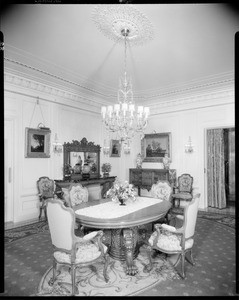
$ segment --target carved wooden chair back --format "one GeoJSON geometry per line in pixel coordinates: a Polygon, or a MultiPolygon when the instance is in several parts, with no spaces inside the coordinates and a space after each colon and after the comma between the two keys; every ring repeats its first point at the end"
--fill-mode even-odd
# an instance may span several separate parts
{"type": "Polygon", "coordinates": [[[164,200],[170,201],[171,203],[172,193],[173,191],[171,186],[169,182],[166,180],[159,180],[158,182],[152,185],[150,192],[152,197],[157,198],[164,200]]]}
{"type": "Polygon", "coordinates": [[[37,187],[39,192],[39,196],[42,198],[46,199],[49,198],[53,198],[54,196],[54,180],[53,180],[46,176],[43,176],[39,178],[37,182],[37,187]]]}
{"type": "Polygon", "coordinates": [[[179,193],[192,193],[193,185],[193,177],[189,174],[185,174],[187,173],[180,175],[178,178],[178,187],[179,193]]]}
{"type": "Polygon", "coordinates": [[[41,219],[42,211],[43,209],[44,211],[44,212],[46,220],[47,220],[46,204],[46,200],[54,197],[54,189],[55,185],[54,184],[54,180],[53,180],[46,176],[43,176],[39,178],[37,182],[37,188],[39,193],[40,207],[39,221],[41,219]]]}
{"type": "Polygon", "coordinates": [[[75,184],[71,184],[69,188],[69,198],[71,207],[73,207],[80,204],[84,202],[88,202],[89,194],[87,187],[84,187],[79,183],[75,184]]]}
{"type": "Polygon", "coordinates": [[[58,199],[50,199],[47,203],[47,207],[48,221],[52,244],[53,246],[53,276],[50,281],[51,285],[53,285],[57,277],[56,272],[57,264],[65,265],[71,268],[72,290],[72,295],[76,295],[77,289],[75,284],[76,268],[94,263],[103,257],[105,261],[103,273],[106,283],[109,279],[107,272],[107,267],[109,262],[108,249],[102,242],[103,235],[103,231],[95,231],[83,237],[77,237],[74,232],[75,218],[75,214],[73,209],[69,207],[66,207],[62,201],[58,199]]]}

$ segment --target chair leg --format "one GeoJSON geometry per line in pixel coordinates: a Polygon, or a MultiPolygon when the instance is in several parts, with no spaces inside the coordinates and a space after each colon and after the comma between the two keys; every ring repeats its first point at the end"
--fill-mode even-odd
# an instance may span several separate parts
{"type": "Polygon", "coordinates": [[[146,252],[149,262],[149,264],[144,267],[144,271],[146,272],[150,272],[151,271],[153,266],[152,259],[152,252],[153,250],[151,246],[150,245],[146,245],[146,252]]]}
{"type": "Polygon", "coordinates": [[[75,285],[75,280],[76,268],[73,264],[71,267],[72,286],[72,296],[75,296],[77,292],[77,289],[75,285]]]}
{"type": "Polygon", "coordinates": [[[49,284],[51,287],[54,283],[56,279],[56,266],[57,264],[54,258],[53,260],[53,275],[51,279],[49,280],[49,284]]]}
{"type": "Polygon", "coordinates": [[[182,275],[181,275],[184,280],[185,277],[185,270],[184,272],[185,264],[185,253],[182,253],[181,256],[181,267],[182,275]]]}
{"type": "Polygon", "coordinates": [[[186,255],[185,257],[188,262],[192,265],[195,265],[195,263],[194,259],[192,255],[192,248],[189,252],[190,254],[190,255],[189,259],[186,255]]]}
{"type": "Polygon", "coordinates": [[[44,206],[44,212],[46,221],[48,221],[47,214],[46,206],[44,206]]]}
{"type": "Polygon", "coordinates": [[[39,220],[40,221],[42,213],[42,207],[40,207],[39,220]]]}
{"type": "Polygon", "coordinates": [[[103,275],[107,284],[108,280],[109,282],[109,277],[107,273],[107,270],[109,262],[109,255],[107,252],[104,257],[105,261],[103,272],[103,275]]]}

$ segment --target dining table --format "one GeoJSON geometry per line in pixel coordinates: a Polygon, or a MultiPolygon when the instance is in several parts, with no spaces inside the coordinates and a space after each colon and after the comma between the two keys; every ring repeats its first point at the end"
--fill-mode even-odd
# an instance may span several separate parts
{"type": "Polygon", "coordinates": [[[74,208],[76,220],[78,222],[85,227],[103,230],[106,235],[105,243],[109,246],[109,255],[114,259],[126,262],[126,274],[131,275],[137,274],[138,270],[134,263],[134,259],[138,256],[140,245],[140,231],[141,225],[149,224],[162,218],[165,216],[171,207],[171,202],[157,198],[137,196],[134,201],[130,199],[126,201],[126,205],[123,205],[108,198],[85,202],[78,205],[74,208]]]}

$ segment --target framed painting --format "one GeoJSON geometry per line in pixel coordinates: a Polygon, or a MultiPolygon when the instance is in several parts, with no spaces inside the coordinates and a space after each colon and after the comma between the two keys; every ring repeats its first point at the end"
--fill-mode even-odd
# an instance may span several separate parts
{"type": "Polygon", "coordinates": [[[121,149],[121,144],[119,140],[111,140],[110,153],[110,157],[120,157],[121,149]]]}
{"type": "Polygon", "coordinates": [[[47,128],[48,129],[40,129],[26,128],[25,149],[25,157],[28,158],[49,158],[50,156],[50,136],[51,130],[47,128]]]}
{"type": "Polygon", "coordinates": [[[154,134],[145,134],[144,138],[141,141],[141,151],[143,159],[143,162],[162,162],[166,152],[168,156],[171,160],[171,133],[156,133],[154,134]]]}

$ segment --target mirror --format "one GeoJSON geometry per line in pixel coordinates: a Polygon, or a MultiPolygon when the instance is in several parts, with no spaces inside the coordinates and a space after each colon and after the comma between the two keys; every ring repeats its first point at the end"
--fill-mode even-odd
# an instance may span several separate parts
{"type": "Polygon", "coordinates": [[[93,178],[100,178],[100,145],[95,145],[94,142],[88,142],[86,138],[83,138],[80,142],[75,140],[72,141],[72,143],[63,143],[64,155],[64,170],[63,172],[64,176],[64,180],[79,180],[93,178]]]}

